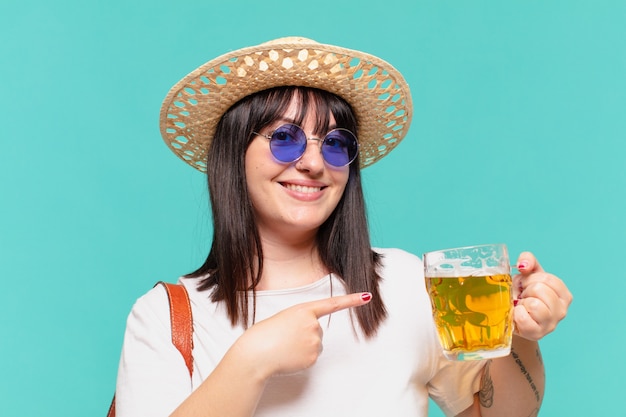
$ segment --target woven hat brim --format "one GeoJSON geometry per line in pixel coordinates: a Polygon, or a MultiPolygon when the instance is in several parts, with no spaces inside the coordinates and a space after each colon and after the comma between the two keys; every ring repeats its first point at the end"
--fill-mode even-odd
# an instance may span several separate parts
{"type": "Polygon", "coordinates": [[[305,38],[283,38],[259,45],[243,48],[220,56],[204,64],[186,76],[170,90],[163,102],[160,115],[160,126],[162,137],[169,148],[180,158],[191,166],[201,171],[206,171],[206,154],[214,135],[218,121],[229,108],[243,98],[253,93],[279,86],[297,86],[312,87],[328,91],[341,97],[351,105],[357,118],[360,153],[360,164],[362,168],[369,166],[388,154],[405,137],[412,119],[412,102],[408,85],[399,71],[385,61],[370,54],[331,45],[321,44],[305,38]]]}

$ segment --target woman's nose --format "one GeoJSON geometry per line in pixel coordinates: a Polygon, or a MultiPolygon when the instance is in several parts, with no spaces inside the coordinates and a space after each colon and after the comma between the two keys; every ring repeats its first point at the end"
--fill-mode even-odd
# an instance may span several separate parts
{"type": "Polygon", "coordinates": [[[321,151],[321,144],[322,140],[317,138],[307,138],[307,145],[305,151],[301,157],[296,164],[296,168],[300,170],[307,171],[310,173],[315,173],[323,171],[324,167],[324,160],[321,151]]]}

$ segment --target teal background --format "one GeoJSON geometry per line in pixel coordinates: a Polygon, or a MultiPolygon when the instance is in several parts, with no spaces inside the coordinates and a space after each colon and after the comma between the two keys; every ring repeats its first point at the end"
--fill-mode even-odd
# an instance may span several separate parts
{"type": "MultiPolygon", "coordinates": [[[[623,265],[626,246],[626,1],[336,1],[244,1],[0,0],[0,8],[0,370],[0,416],[104,416],[113,392],[126,317],[134,301],[158,280],[172,281],[196,267],[205,256],[211,232],[203,176],[176,159],[162,143],[157,127],[160,104],[171,85],[208,59],[231,50],[287,35],[299,35],[372,53],[386,59],[403,72],[411,87],[415,105],[413,124],[407,137],[391,155],[363,172],[374,244],[404,248],[415,253],[465,244],[505,242],[513,255],[532,249],[545,267],[565,280],[576,297],[567,319],[541,342],[549,378],[542,416],[618,415],[623,412],[622,377],[626,372],[621,353],[626,340],[623,265]]],[[[429,416],[443,415],[433,406],[429,416]]]]}

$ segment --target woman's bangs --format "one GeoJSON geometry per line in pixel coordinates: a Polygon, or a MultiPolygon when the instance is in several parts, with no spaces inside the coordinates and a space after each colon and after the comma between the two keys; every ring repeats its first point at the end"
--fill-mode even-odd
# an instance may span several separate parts
{"type": "Polygon", "coordinates": [[[265,110],[259,121],[262,126],[254,126],[258,129],[273,124],[283,116],[291,104],[295,102],[297,109],[293,123],[302,127],[306,118],[312,113],[314,114],[315,124],[313,133],[317,136],[323,137],[331,128],[331,113],[335,120],[335,124],[332,128],[339,127],[348,129],[355,133],[356,123],[350,107],[345,101],[331,93],[321,90],[311,88],[291,86],[293,87],[279,87],[258,94],[263,96],[264,105],[259,106],[265,110]]]}

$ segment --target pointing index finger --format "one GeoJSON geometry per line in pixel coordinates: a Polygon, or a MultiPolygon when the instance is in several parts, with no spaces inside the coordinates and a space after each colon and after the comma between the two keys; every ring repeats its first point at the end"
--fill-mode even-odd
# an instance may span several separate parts
{"type": "Polygon", "coordinates": [[[319,318],[329,314],[349,308],[361,306],[366,304],[371,300],[372,296],[368,291],[363,293],[355,293],[339,296],[332,297],[311,302],[309,304],[314,314],[319,318]]]}

